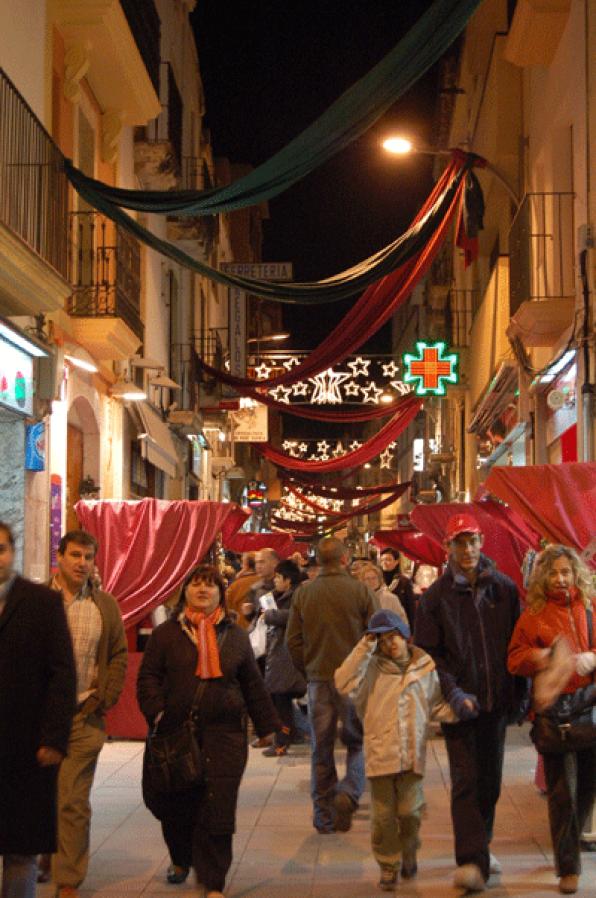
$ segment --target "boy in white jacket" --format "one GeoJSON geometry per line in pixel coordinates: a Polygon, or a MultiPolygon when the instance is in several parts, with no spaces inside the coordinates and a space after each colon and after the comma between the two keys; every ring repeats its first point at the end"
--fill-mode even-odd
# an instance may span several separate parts
{"type": "Polygon", "coordinates": [[[373,613],[366,633],[335,673],[335,685],[340,693],[349,694],[363,723],[365,767],[370,784],[372,804],[372,849],[381,871],[379,886],[385,890],[393,890],[397,884],[401,861],[401,874],[404,879],[415,877],[417,870],[416,854],[421,813],[424,805],[423,782],[428,724],[432,720],[454,723],[458,718],[442,695],[434,662],[427,653],[407,642],[410,636],[409,626],[392,611],[384,609],[373,613]]]}

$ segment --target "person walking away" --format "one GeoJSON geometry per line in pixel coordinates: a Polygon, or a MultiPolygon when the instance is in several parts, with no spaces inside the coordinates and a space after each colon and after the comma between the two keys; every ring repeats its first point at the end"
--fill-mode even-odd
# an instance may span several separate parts
{"type": "Polygon", "coordinates": [[[401,573],[399,551],[388,547],[381,551],[380,558],[380,563],[386,588],[397,596],[407,615],[410,629],[413,633],[415,623],[416,603],[412,583],[410,579],[401,573]]]}
{"type": "Polygon", "coordinates": [[[66,753],[72,717],[75,709],[76,674],[70,637],[60,597],[46,587],[18,576],[13,570],[15,548],[13,532],[6,523],[0,522],[0,852],[3,862],[1,898],[35,898],[38,854],[54,852],[56,845],[56,786],[59,766],[66,753]]]}
{"type": "Polygon", "coordinates": [[[249,623],[242,610],[244,604],[251,587],[262,578],[256,573],[255,562],[255,552],[244,552],[241,557],[242,565],[240,570],[233,581],[228,587],[226,591],[226,603],[230,616],[236,615],[235,622],[244,629],[248,629],[249,623]]]}
{"type": "Polygon", "coordinates": [[[512,678],[507,669],[507,648],[520,612],[517,588],[481,551],[483,536],[477,520],[469,513],[451,516],[446,525],[445,544],[449,557],[446,571],[427,590],[418,607],[414,643],[429,654],[435,661],[443,693],[461,722],[442,725],[449,760],[451,784],[451,811],[455,841],[456,870],[453,885],[468,891],[482,891],[491,873],[500,873],[500,865],[489,849],[493,834],[495,809],[500,793],[507,721],[519,716],[526,688],[525,680],[512,678]]]}
{"type": "Polygon", "coordinates": [[[337,691],[333,679],[335,671],[365,632],[369,618],[378,608],[377,599],[367,587],[348,574],[349,554],[342,541],[328,536],[318,543],[318,553],[321,569],[316,579],[297,587],[292,601],[286,634],[286,642],[295,666],[306,676],[309,715],[311,730],[311,795],[313,802],[313,825],[320,834],[349,830],[351,819],[364,788],[364,767],[362,747],[362,728],[350,699],[337,691]],[[347,749],[347,768],[345,777],[339,782],[334,755],[334,747],[338,720],[341,724],[340,737],[347,749]]]}
{"type": "Polygon", "coordinates": [[[352,696],[357,713],[363,722],[365,764],[372,797],[372,850],[380,868],[380,889],[393,890],[398,883],[399,872],[406,881],[416,876],[420,821],[424,804],[423,781],[429,722],[434,719],[452,723],[458,719],[442,695],[434,663],[428,654],[407,642],[411,635],[407,622],[393,611],[381,609],[372,615],[366,633],[335,672],[334,679],[339,693],[352,696]]]}
{"type": "Polygon", "coordinates": [[[184,791],[171,794],[155,793],[143,765],[143,798],[150,811],[160,820],[163,834],[172,862],[166,876],[171,884],[186,880],[191,863],[195,870],[201,898],[222,898],[226,877],[232,862],[232,848],[238,792],[247,759],[246,719],[249,714],[259,735],[264,735],[279,729],[281,725],[261,676],[246,632],[230,620],[225,605],[225,584],[215,567],[201,563],[192,569],[184,581],[176,611],[172,618],[155,629],[146,648],[137,681],[137,701],[151,729],[157,724],[159,734],[168,734],[179,728],[188,719],[194,700],[197,706],[193,719],[205,769],[205,782],[184,791]],[[205,685],[199,698],[196,690],[205,685]]]}
{"type": "Polygon", "coordinates": [[[52,878],[56,885],[56,898],[78,898],[78,889],[85,878],[88,869],[91,814],[90,795],[99,754],[105,742],[105,714],[117,701],[123,689],[128,657],[127,644],[120,609],[114,596],[95,587],[92,580],[98,544],[92,535],[82,529],[66,532],[60,541],[57,556],[58,570],[50,585],[61,594],[72,641],[77,674],[77,704],[66,756],[60,768],[58,780],[58,848],[52,859],[52,878]]]}
{"type": "Polygon", "coordinates": [[[286,559],[276,565],[274,576],[275,589],[274,596],[277,607],[262,611],[267,627],[267,648],[265,660],[265,685],[282,722],[282,727],[275,735],[273,745],[264,750],[263,754],[268,757],[280,757],[286,754],[295,734],[293,699],[301,697],[306,693],[306,681],[301,673],[295,668],[285,642],[285,635],[293,594],[297,586],[302,582],[302,572],[295,562],[286,559]]]}
{"type": "MultiPolygon", "coordinates": [[[[534,678],[548,668],[553,648],[559,640],[565,640],[572,654],[570,666],[560,686],[561,693],[570,694],[593,683],[596,666],[595,601],[591,573],[573,549],[560,545],[550,545],[537,558],[529,581],[526,608],[517,622],[509,648],[508,666],[511,673],[534,678]],[[587,620],[591,614],[591,628],[587,620]]],[[[561,894],[577,892],[581,870],[580,839],[593,805],[596,787],[596,746],[584,750],[543,754],[547,790],[548,812],[555,864],[561,894]]]]}

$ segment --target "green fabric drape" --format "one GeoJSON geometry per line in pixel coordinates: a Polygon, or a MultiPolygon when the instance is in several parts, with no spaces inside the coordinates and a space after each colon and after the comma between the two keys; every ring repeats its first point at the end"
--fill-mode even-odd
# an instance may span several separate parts
{"type": "Polygon", "coordinates": [[[176,262],[199,274],[224,285],[238,288],[252,294],[284,303],[310,304],[315,305],[343,300],[356,294],[411,259],[425,247],[432,235],[441,225],[463,178],[475,163],[476,156],[458,152],[453,163],[453,175],[426,214],[393,242],[353,267],[321,281],[297,283],[289,283],[246,278],[219,271],[196,259],[168,241],[158,237],[91,187],[78,171],[67,164],[66,173],[76,190],[87,203],[130,232],[142,242],[176,262]]]}
{"type": "Polygon", "coordinates": [[[137,191],[111,187],[78,173],[79,177],[85,180],[85,186],[114,204],[138,211],[200,215],[210,215],[261,203],[279,194],[301,179],[361,135],[373,124],[438,60],[462,31],[481,0],[437,0],[406,35],[379,63],[335,101],[317,120],[270,159],[231,185],[200,191],[137,191]]]}

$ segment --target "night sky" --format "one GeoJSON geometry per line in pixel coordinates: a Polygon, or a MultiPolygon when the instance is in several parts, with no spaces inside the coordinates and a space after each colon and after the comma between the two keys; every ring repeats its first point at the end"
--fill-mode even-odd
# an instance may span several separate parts
{"type": "MultiPolygon", "coordinates": [[[[206,124],[210,129],[215,154],[237,162],[259,165],[296,136],[387,53],[430,5],[426,0],[254,0],[224,4],[219,0],[200,0],[191,18],[195,31],[206,98],[206,124]]],[[[373,127],[357,141],[269,204],[270,220],[264,223],[264,261],[293,261],[295,280],[315,280],[345,269],[384,246],[403,231],[427,195],[431,185],[429,159],[421,156],[396,161],[379,147],[383,136],[392,131],[406,132],[420,143],[430,143],[438,71],[434,68],[373,127]]],[[[336,325],[351,305],[349,301],[315,308],[284,305],[284,327],[292,333],[290,344],[294,349],[313,348],[336,325]]],[[[384,353],[390,349],[388,324],[364,349],[384,353]]]]}

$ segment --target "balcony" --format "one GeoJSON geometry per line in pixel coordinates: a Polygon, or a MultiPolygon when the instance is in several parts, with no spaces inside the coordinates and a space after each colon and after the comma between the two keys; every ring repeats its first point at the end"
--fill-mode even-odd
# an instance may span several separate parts
{"type": "Polygon", "coordinates": [[[70,217],[70,264],[72,292],[68,302],[67,310],[72,319],[75,337],[95,358],[104,360],[125,359],[133,355],[143,340],[144,330],[140,317],[140,247],[136,239],[97,212],[73,212],[70,217]]]}
{"type": "Polygon", "coordinates": [[[470,348],[472,323],[479,306],[480,295],[478,290],[466,289],[450,289],[448,293],[445,308],[445,323],[449,346],[453,348],[470,348]]]}
{"type": "Polygon", "coordinates": [[[159,94],[160,40],[161,21],[154,0],[120,0],[122,9],[155,91],[159,94]]]}
{"type": "Polygon", "coordinates": [[[0,309],[7,315],[35,315],[62,309],[69,294],[67,254],[67,183],[63,173],[60,152],[8,77],[0,69],[0,309]]]}
{"type": "MultiPolygon", "coordinates": [[[[200,261],[208,262],[219,234],[219,215],[209,216],[167,216],[167,239],[180,244],[181,248],[190,255],[200,261]]],[[[203,190],[214,186],[205,159],[185,156],[182,160],[181,176],[179,184],[181,189],[190,190],[203,190]]]]}
{"type": "Polygon", "coordinates": [[[533,193],[525,196],[512,224],[509,237],[510,261],[510,334],[522,339],[526,346],[552,346],[573,320],[575,299],[574,236],[574,193],[533,193]]]}
{"type": "Polygon", "coordinates": [[[134,148],[135,172],[143,188],[149,190],[168,190],[178,188],[182,170],[182,150],[183,104],[171,64],[167,62],[161,62],[159,67],[160,77],[159,93],[161,109],[159,115],[144,127],[135,128],[135,144],[134,148]]]}

